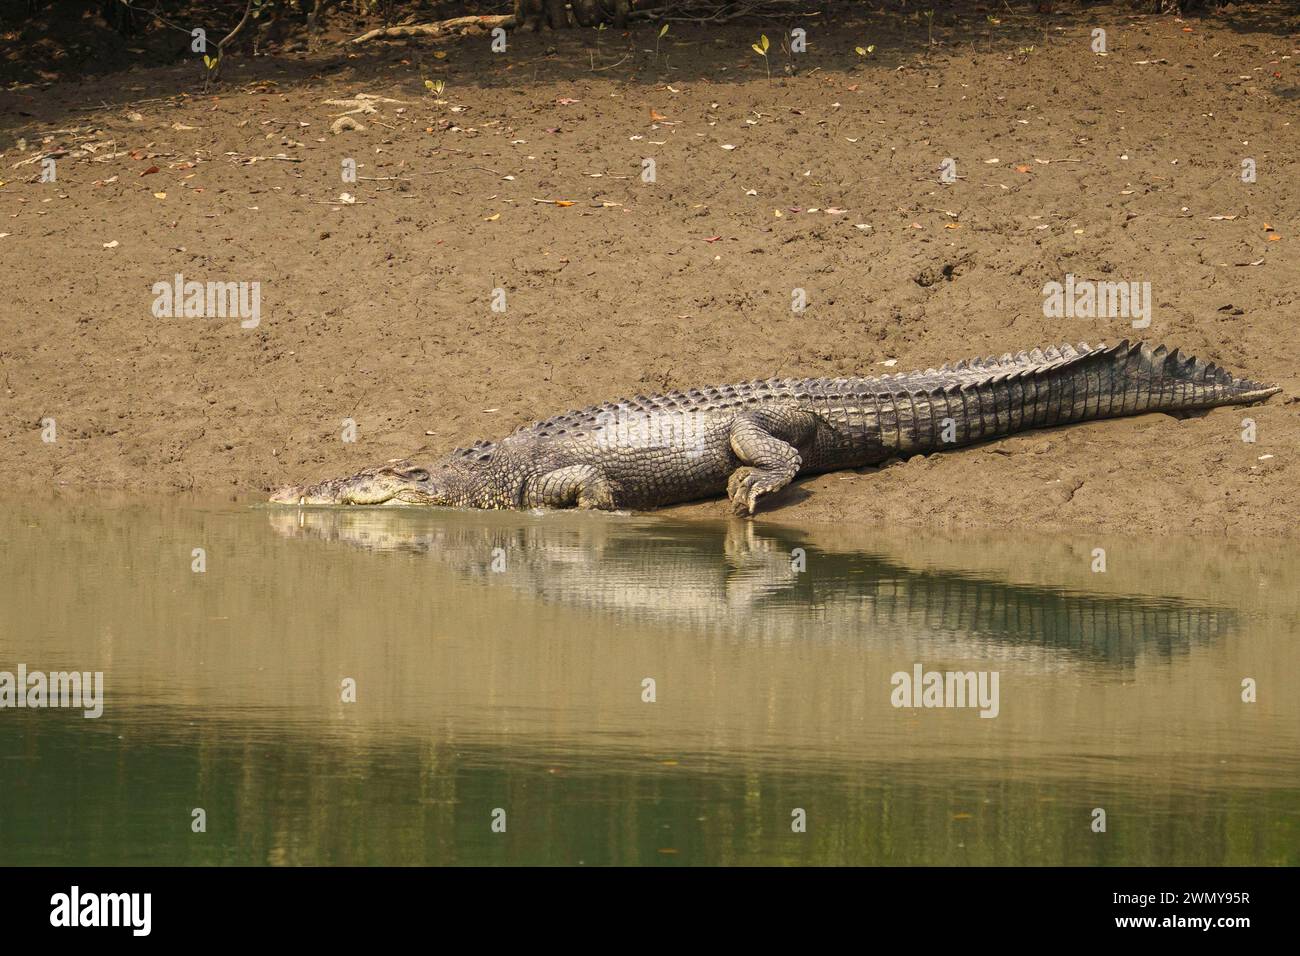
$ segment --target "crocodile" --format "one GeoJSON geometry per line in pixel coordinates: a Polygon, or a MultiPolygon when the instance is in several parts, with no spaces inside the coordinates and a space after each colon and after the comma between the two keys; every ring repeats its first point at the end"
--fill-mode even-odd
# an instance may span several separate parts
{"type": "Polygon", "coordinates": [[[611,510],[642,510],[726,494],[736,514],[753,516],[760,500],[781,490],[798,476],[878,465],[890,459],[957,448],[1027,430],[1151,412],[1175,413],[1262,401],[1282,389],[1237,377],[1214,364],[1159,346],[1125,340],[1111,346],[1068,345],[960,361],[937,369],[873,377],[769,379],[621,399],[524,425],[504,440],[479,442],[426,466],[404,458],[346,477],[279,489],[269,498],[273,503],[300,505],[410,504],[487,509],[576,508],[611,510]]]}

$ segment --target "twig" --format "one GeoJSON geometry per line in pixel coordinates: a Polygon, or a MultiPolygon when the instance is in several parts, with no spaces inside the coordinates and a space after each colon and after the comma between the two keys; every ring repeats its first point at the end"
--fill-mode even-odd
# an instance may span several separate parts
{"type": "Polygon", "coordinates": [[[514,15],[492,15],[488,16],[463,16],[427,24],[408,24],[377,28],[343,43],[358,44],[377,38],[398,38],[416,36],[442,36],[459,28],[476,25],[489,29],[500,28],[513,28],[516,24],[514,15]]]}

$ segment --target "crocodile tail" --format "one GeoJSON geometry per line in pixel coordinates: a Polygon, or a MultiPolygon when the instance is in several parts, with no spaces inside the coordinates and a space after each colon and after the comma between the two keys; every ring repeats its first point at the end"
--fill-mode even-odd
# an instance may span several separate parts
{"type": "Polygon", "coordinates": [[[1112,346],[1100,345],[1092,349],[1085,344],[1061,350],[1064,360],[1057,372],[1075,376],[1082,374],[1083,403],[1071,411],[1071,421],[1155,411],[1186,410],[1259,401],[1280,391],[1278,387],[1235,376],[1220,366],[1166,347],[1124,340],[1112,346]]]}
{"type": "Polygon", "coordinates": [[[1257,402],[1281,390],[1277,387],[1235,377],[1217,365],[1171,350],[1125,340],[1113,346],[1078,344],[963,361],[940,369],[941,382],[891,397],[898,417],[885,423],[882,436],[885,445],[905,451],[967,444],[1033,428],[1050,427],[1096,419],[1163,411],[1167,412],[1257,402]]]}

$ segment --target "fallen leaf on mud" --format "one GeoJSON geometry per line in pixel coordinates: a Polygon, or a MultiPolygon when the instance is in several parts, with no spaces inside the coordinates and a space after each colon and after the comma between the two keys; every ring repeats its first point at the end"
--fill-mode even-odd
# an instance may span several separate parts
{"type": "Polygon", "coordinates": [[[580,102],[578,99],[566,97],[561,97],[556,100],[557,105],[566,106],[576,104],[580,102]]]}
{"type": "Polygon", "coordinates": [[[664,121],[669,118],[657,112],[654,108],[650,108],[650,118],[652,122],[664,121]]]}
{"type": "Polygon", "coordinates": [[[921,224],[916,222],[911,223],[911,228],[920,230],[924,228],[921,224]]]}
{"type": "Polygon", "coordinates": [[[865,223],[859,223],[855,224],[855,228],[862,231],[869,231],[873,228],[871,224],[865,223]]]}
{"type": "Polygon", "coordinates": [[[532,198],[533,202],[541,204],[549,204],[563,207],[567,207],[575,205],[575,201],[561,200],[551,200],[532,198]]]}
{"type": "Polygon", "coordinates": [[[961,225],[958,223],[946,223],[944,226],[945,229],[953,230],[961,228],[961,225]]]}
{"type": "Polygon", "coordinates": [[[1209,221],[1235,221],[1239,216],[1235,214],[1233,215],[1217,215],[1209,217],[1209,221]]]}
{"type": "Polygon", "coordinates": [[[119,243],[116,239],[112,241],[107,243],[102,244],[103,248],[108,249],[118,247],[119,243]]]}
{"type": "Polygon", "coordinates": [[[185,125],[174,121],[170,128],[176,131],[187,131],[197,129],[197,127],[185,125]]]}
{"type": "Polygon", "coordinates": [[[737,148],[734,144],[721,144],[721,148],[725,150],[733,150],[737,148]]]}
{"type": "Polygon", "coordinates": [[[355,204],[356,200],[355,197],[345,192],[340,194],[338,201],[345,204],[355,204]]]}
{"type": "Polygon", "coordinates": [[[1269,232],[1273,231],[1273,227],[1269,223],[1265,222],[1263,226],[1264,231],[1268,231],[1269,232]]]}
{"type": "Polygon", "coordinates": [[[4,238],[9,236],[12,234],[8,233],[0,233],[0,238],[4,238]]]}
{"type": "Polygon", "coordinates": [[[500,219],[500,213],[498,213],[488,217],[484,217],[484,221],[495,221],[500,219]]]}
{"type": "Polygon", "coordinates": [[[167,196],[167,192],[157,192],[153,194],[155,199],[164,200],[167,196]]]}
{"type": "Polygon", "coordinates": [[[984,161],[985,164],[990,165],[998,164],[1001,161],[997,158],[991,158],[984,161]]]}
{"type": "Polygon", "coordinates": [[[148,168],[140,173],[139,176],[142,177],[146,175],[155,174],[160,171],[159,166],[153,165],[148,168]]]}
{"type": "Polygon", "coordinates": [[[847,212],[847,210],[839,207],[829,207],[825,209],[826,214],[831,215],[841,215],[847,212]]]}
{"type": "Polygon", "coordinates": [[[1021,164],[1016,166],[1015,167],[1015,171],[1022,174],[1031,172],[1031,168],[1029,165],[1021,164]]]}
{"type": "Polygon", "coordinates": [[[718,241],[723,237],[720,236],[715,236],[711,237],[707,237],[701,240],[707,243],[712,243],[718,241]]]}
{"type": "Polygon", "coordinates": [[[1274,241],[1279,241],[1283,238],[1280,235],[1274,234],[1267,237],[1267,240],[1271,242],[1274,241]]]}
{"type": "Polygon", "coordinates": [[[757,196],[757,191],[753,189],[748,189],[745,194],[747,196],[757,196]]]}
{"type": "Polygon", "coordinates": [[[774,209],[774,213],[775,217],[779,218],[783,218],[784,214],[778,209],[774,209]]]}

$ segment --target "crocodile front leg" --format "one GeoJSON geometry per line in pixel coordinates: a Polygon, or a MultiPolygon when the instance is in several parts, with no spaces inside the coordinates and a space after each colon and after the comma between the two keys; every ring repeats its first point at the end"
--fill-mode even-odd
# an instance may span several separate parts
{"type": "Polygon", "coordinates": [[[731,449],[744,466],[733,472],[728,481],[727,490],[734,513],[753,516],[759,498],[780,490],[790,483],[797,474],[802,464],[799,446],[806,446],[814,436],[817,428],[817,417],[811,412],[792,407],[768,409],[740,414],[730,428],[731,449]]]}
{"type": "Polygon", "coordinates": [[[525,489],[524,504],[529,507],[561,508],[576,507],[583,509],[615,510],[617,506],[614,499],[612,485],[601,469],[594,465],[574,465],[551,471],[529,481],[525,489]]]}

